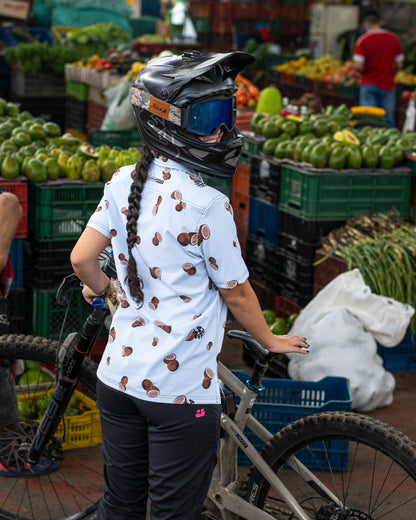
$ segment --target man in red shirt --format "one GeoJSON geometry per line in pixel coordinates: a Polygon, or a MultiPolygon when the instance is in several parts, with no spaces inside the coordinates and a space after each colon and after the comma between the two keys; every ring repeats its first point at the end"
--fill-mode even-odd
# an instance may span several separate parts
{"type": "Polygon", "coordinates": [[[396,94],[394,78],[397,71],[402,68],[404,57],[400,40],[394,33],[381,28],[381,19],[375,11],[371,11],[364,16],[363,23],[366,32],[358,38],[354,51],[353,60],[356,69],[361,72],[359,99],[360,106],[370,106],[383,108],[386,112],[386,121],[389,127],[395,127],[396,94]]]}

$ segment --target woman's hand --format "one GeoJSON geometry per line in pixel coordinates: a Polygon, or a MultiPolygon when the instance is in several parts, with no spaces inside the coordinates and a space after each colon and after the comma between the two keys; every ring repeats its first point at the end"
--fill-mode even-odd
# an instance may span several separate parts
{"type": "Polygon", "coordinates": [[[84,284],[82,291],[82,295],[86,302],[91,305],[94,299],[97,298],[101,298],[105,301],[107,297],[101,293],[97,293],[91,289],[91,288],[84,284]]]}
{"type": "Polygon", "coordinates": [[[279,353],[295,353],[308,354],[310,346],[307,342],[306,338],[300,336],[290,335],[274,335],[271,342],[266,346],[265,346],[270,352],[278,354],[279,353]]]}

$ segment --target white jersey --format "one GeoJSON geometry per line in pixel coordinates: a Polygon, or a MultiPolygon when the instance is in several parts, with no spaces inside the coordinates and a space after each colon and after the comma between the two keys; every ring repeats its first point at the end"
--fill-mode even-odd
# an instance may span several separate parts
{"type": "Polygon", "coordinates": [[[137,240],[133,251],[139,275],[143,282],[144,302],[140,308],[131,297],[125,280],[128,255],[126,240],[126,216],[134,166],[121,167],[105,186],[104,195],[88,225],[111,239],[118,277],[123,293],[121,304],[113,317],[107,345],[98,369],[98,377],[105,384],[140,399],[166,403],[219,404],[220,398],[217,371],[217,360],[222,344],[227,313],[227,308],[217,288],[232,288],[248,279],[248,271],[241,254],[230,202],[224,194],[206,185],[198,174],[173,161],[155,157],[150,167],[149,175],[143,190],[137,227],[137,240]]]}

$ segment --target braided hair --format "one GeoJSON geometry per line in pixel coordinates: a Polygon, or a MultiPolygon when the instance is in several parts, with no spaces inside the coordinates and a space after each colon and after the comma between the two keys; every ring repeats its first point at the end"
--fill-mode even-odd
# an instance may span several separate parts
{"type": "Polygon", "coordinates": [[[144,297],[143,292],[143,282],[137,273],[137,269],[136,262],[132,254],[132,250],[136,244],[137,240],[137,223],[140,211],[140,203],[143,189],[147,178],[150,165],[153,159],[153,154],[149,148],[145,146],[140,160],[136,165],[132,173],[132,177],[133,181],[131,185],[131,190],[128,199],[128,210],[126,227],[127,235],[128,258],[127,273],[125,280],[129,287],[131,295],[138,304],[142,306],[144,297]]]}

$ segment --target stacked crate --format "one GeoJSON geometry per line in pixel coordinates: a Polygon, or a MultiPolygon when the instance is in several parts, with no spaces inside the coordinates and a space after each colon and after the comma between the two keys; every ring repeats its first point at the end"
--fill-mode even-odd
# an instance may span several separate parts
{"type": "Polygon", "coordinates": [[[239,240],[243,256],[246,254],[246,247],[248,235],[249,219],[250,176],[250,155],[242,154],[236,171],[232,179],[232,184],[231,203],[233,210],[234,220],[236,225],[238,238],[239,240]]]}
{"type": "Polygon", "coordinates": [[[19,180],[11,181],[0,181],[0,193],[4,191],[14,193],[19,200],[22,210],[22,217],[19,223],[18,229],[12,242],[9,255],[14,273],[14,277],[8,298],[10,303],[10,333],[22,333],[26,332],[26,292],[24,286],[23,247],[24,240],[27,236],[28,230],[28,194],[27,183],[19,180]]]}
{"type": "Polygon", "coordinates": [[[65,110],[65,131],[69,132],[78,137],[83,141],[87,141],[88,106],[89,92],[89,85],[84,83],[66,80],[66,87],[65,110]]]}
{"type": "MultiPolygon", "coordinates": [[[[282,164],[281,173],[279,211],[280,215],[278,241],[276,251],[276,292],[296,302],[302,306],[309,302],[319,288],[313,284],[316,275],[314,265],[321,238],[334,228],[342,226],[348,218],[367,212],[386,213],[395,208],[405,220],[409,217],[411,177],[411,171],[407,169],[365,171],[339,171],[308,169],[287,162],[282,164]]],[[[334,266],[333,278],[339,273],[335,270],[345,266],[334,266]]],[[[322,268],[329,276],[329,271],[323,264],[322,268]]],[[[326,284],[321,280],[321,288],[326,284]]]]}
{"type": "Polygon", "coordinates": [[[65,184],[29,184],[29,229],[28,238],[24,244],[25,283],[28,291],[28,321],[31,334],[59,340],[62,330],[64,337],[70,332],[79,332],[85,320],[91,311],[91,307],[83,300],[79,286],[72,291],[70,307],[65,324],[66,307],[58,306],[55,299],[57,289],[63,278],[72,273],[70,254],[72,249],[101,198],[104,184],[100,183],[89,184],[75,181],[66,181],[65,184]]]}

